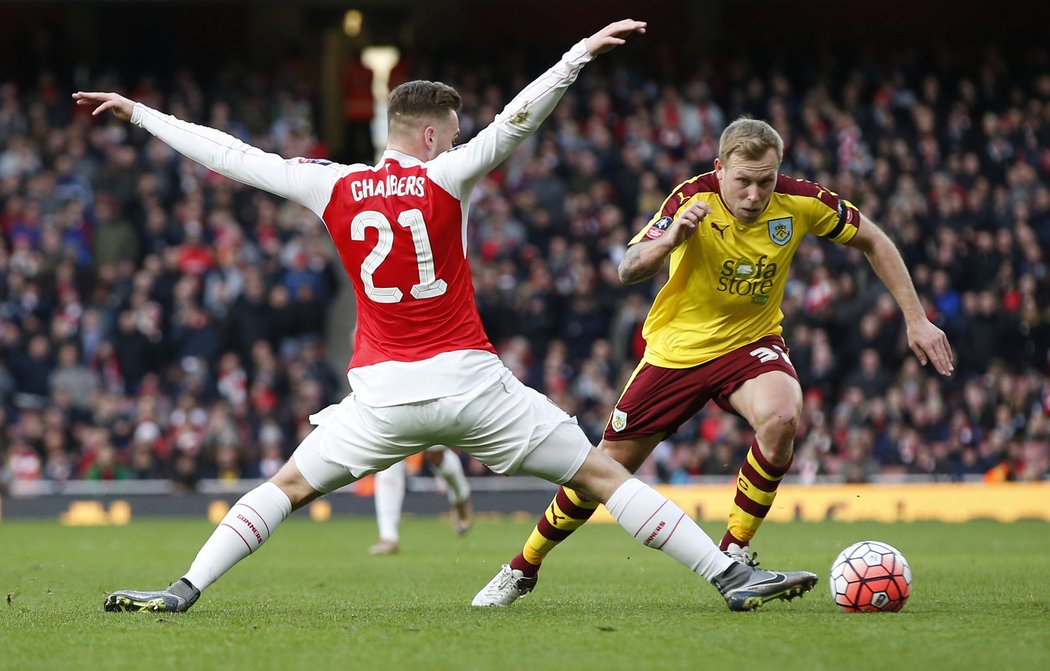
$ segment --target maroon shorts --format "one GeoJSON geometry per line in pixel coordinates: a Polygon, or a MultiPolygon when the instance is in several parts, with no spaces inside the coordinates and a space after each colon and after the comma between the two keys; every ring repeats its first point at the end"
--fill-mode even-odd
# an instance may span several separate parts
{"type": "Polygon", "coordinates": [[[726,411],[737,414],[729,402],[729,397],[741,384],[766,372],[783,371],[797,380],[797,375],[787,355],[787,347],[781,336],[768,336],[696,367],[679,369],[663,368],[643,362],[629,382],[616,406],[604,432],[604,439],[610,441],[637,439],[663,433],[669,436],[712,399],[726,411]]]}

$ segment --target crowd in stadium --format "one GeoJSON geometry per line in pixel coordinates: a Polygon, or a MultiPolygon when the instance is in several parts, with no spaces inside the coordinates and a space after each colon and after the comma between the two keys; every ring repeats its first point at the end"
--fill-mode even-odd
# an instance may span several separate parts
{"type": "MultiPolygon", "coordinates": [[[[957,355],[956,375],[946,380],[921,367],[910,351],[894,301],[857,252],[811,237],[799,248],[784,305],[785,336],[806,396],[792,473],[807,482],[826,475],[855,482],[895,474],[966,480],[1040,480],[1050,476],[1050,73],[1045,56],[1017,64],[991,48],[954,64],[904,55],[878,62],[814,59],[799,71],[731,58],[674,69],[617,58],[589,66],[541,131],[473,192],[469,243],[481,315],[500,356],[519,377],[574,414],[595,443],[643,347],[640,325],[663,278],[625,287],[615,272],[628,240],[653,214],[676,183],[711,169],[722,127],[741,114],[770,120],[787,142],[782,173],[819,182],[845,196],[886,229],[900,247],[932,320],[947,332],[957,355]]],[[[308,210],[219,177],[121,121],[93,118],[71,104],[72,84],[44,71],[32,84],[0,83],[0,480],[169,478],[190,489],[201,479],[270,477],[309,430],[307,416],[347,393],[345,377],[327,361],[326,325],[343,284],[326,230],[308,210]]],[[[220,129],[281,156],[328,156],[318,136],[317,90],[292,67],[267,74],[228,69],[211,78],[185,71],[167,80],[111,74],[92,84],[99,90],[118,90],[161,111],[220,129]]],[[[734,475],[750,442],[743,422],[711,405],[658,448],[640,474],[654,482],[684,483],[703,475],[734,475]]],[[[526,79],[542,70],[512,59],[417,64],[410,76],[447,81],[461,91],[463,142],[485,125],[526,79]]],[[[371,163],[372,155],[337,158],[371,163]]],[[[487,472],[468,460],[470,475],[487,472]]]]}

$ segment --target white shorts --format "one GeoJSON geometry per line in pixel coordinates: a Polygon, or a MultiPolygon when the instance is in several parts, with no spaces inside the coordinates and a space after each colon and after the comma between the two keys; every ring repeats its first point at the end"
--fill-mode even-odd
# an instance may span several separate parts
{"type": "Polygon", "coordinates": [[[522,471],[561,485],[570,479],[582,465],[592,446],[575,420],[544,396],[519,382],[508,369],[503,368],[473,389],[458,395],[394,406],[373,407],[360,402],[353,393],[309,418],[316,427],[303,441],[293,455],[294,462],[307,481],[318,491],[327,493],[372,473],[383,470],[406,457],[436,445],[454,446],[498,473],[507,475],[522,471]]]}

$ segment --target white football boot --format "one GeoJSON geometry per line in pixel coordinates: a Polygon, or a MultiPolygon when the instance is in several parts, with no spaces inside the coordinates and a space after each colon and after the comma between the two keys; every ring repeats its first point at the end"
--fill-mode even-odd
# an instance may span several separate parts
{"type": "Polygon", "coordinates": [[[509,564],[504,564],[494,578],[480,591],[473,598],[471,605],[477,607],[500,606],[507,606],[532,591],[537,583],[538,576],[525,576],[523,572],[517,569],[512,569],[509,564]]]}

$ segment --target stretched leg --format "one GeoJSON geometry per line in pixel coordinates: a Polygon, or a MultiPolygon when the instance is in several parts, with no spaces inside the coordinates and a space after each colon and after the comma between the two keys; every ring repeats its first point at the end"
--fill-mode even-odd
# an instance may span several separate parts
{"type": "Polygon", "coordinates": [[[797,380],[784,372],[774,371],[765,373],[745,382],[730,397],[731,405],[755,428],[755,441],[751,446],[738,474],[736,492],[728,521],[727,530],[720,543],[721,549],[742,560],[749,561],[749,545],[773,504],[780,482],[790,467],[793,455],[793,444],[801,414],[802,394],[797,380]]]}
{"type": "MultiPolygon", "coordinates": [[[[232,507],[200,549],[187,572],[165,590],[153,592],[117,591],[107,597],[104,606],[107,611],[158,611],[181,612],[192,606],[203,591],[241,560],[255,552],[272,534],[280,523],[292,512],[323,494],[303,474],[296,462],[297,457],[307,458],[316,453],[322,429],[315,429],[303,442],[293,456],[271,480],[246,493],[232,507]]],[[[354,478],[349,472],[341,471],[326,480],[325,492],[353,482],[354,478]]]]}
{"type": "Polygon", "coordinates": [[[759,570],[734,561],[725,555],[685,512],[652,488],[629,475],[622,466],[595,449],[571,481],[577,488],[586,491],[591,497],[604,502],[611,515],[636,539],[648,547],[661,551],[704,578],[718,589],[731,610],[754,610],[771,599],[790,600],[807,592],[816,584],[817,575],[803,571],[787,573],[759,570]]]}
{"type": "MultiPolygon", "coordinates": [[[[582,495],[568,486],[561,486],[527,540],[521,552],[511,561],[510,566],[528,577],[536,577],[542,562],[553,549],[587,521],[593,514],[599,503],[582,495]]],[[[602,440],[598,446],[633,474],[648,457],[662,436],[652,436],[634,440],[614,441],[602,440]]]]}
{"type": "MultiPolygon", "coordinates": [[[[772,599],[791,599],[811,589],[816,582],[816,575],[804,571],[788,574],[757,570],[734,561],[725,555],[686,513],[657,491],[631,476],[625,468],[603,452],[592,448],[576,472],[567,483],[572,489],[591,500],[604,502],[611,515],[637,540],[646,546],[663,552],[713,584],[721,593],[732,610],[751,610],[772,599]]],[[[474,606],[507,605],[531,590],[535,583],[507,565],[473,600],[474,606]]]]}
{"type": "Polygon", "coordinates": [[[374,475],[375,481],[374,499],[379,537],[379,542],[369,548],[369,554],[378,555],[393,554],[399,550],[399,526],[405,493],[407,468],[405,462],[401,461],[374,475]]]}
{"type": "MultiPolygon", "coordinates": [[[[604,436],[598,447],[633,474],[643,464],[657,444],[710,400],[710,385],[705,367],[689,369],[664,369],[641,361],[626,385],[606,428],[604,436]]],[[[510,567],[529,577],[537,576],[540,565],[550,551],[588,520],[598,505],[595,500],[569,487],[562,487],[548,507],[520,553],[512,560],[510,567]]]]}
{"type": "Polygon", "coordinates": [[[590,499],[604,502],[610,514],[635,538],[648,547],[660,550],[710,581],[729,568],[732,563],[684,511],[654,489],[634,478],[620,464],[595,449],[568,484],[578,491],[583,491],[590,499]]]}
{"type": "MultiPolygon", "coordinates": [[[[527,389],[508,373],[483,398],[471,399],[468,408],[482,418],[485,432],[472,453],[499,472],[512,472],[516,469],[558,484],[566,484],[584,499],[601,502],[625,529],[646,546],[662,551],[711,582],[720,592],[732,610],[750,610],[771,599],[789,599],[808,591],[816,582],[816,575],[808,572],[789,574],[760,571],[732,560],[675,504],[647,485],[632,477],[628,470],[605,452],[593,447],[575,421],[535,391],[527,389]],[[521,455],[522,438],[526,440],[527,450],[521,455]]],[[[472,600],[474,606],[507,605],[533,589],[537,577],[529,577],[504,564],[498,573],[472,600]]],[[[466,436],[465,443],[475,437],[466,436]]]]}
{"type": "Polygon", "coordinates": [[[452,507],[452,513],[454,529],[457,535],[465,534],[471,528],[473,520],[473,511],[470,487],[465,475],[462,464],[457,454],[448,448],[442,446],[426,450],[427,457],[437,474],[445,484],[449,501],[452,507]]]}

